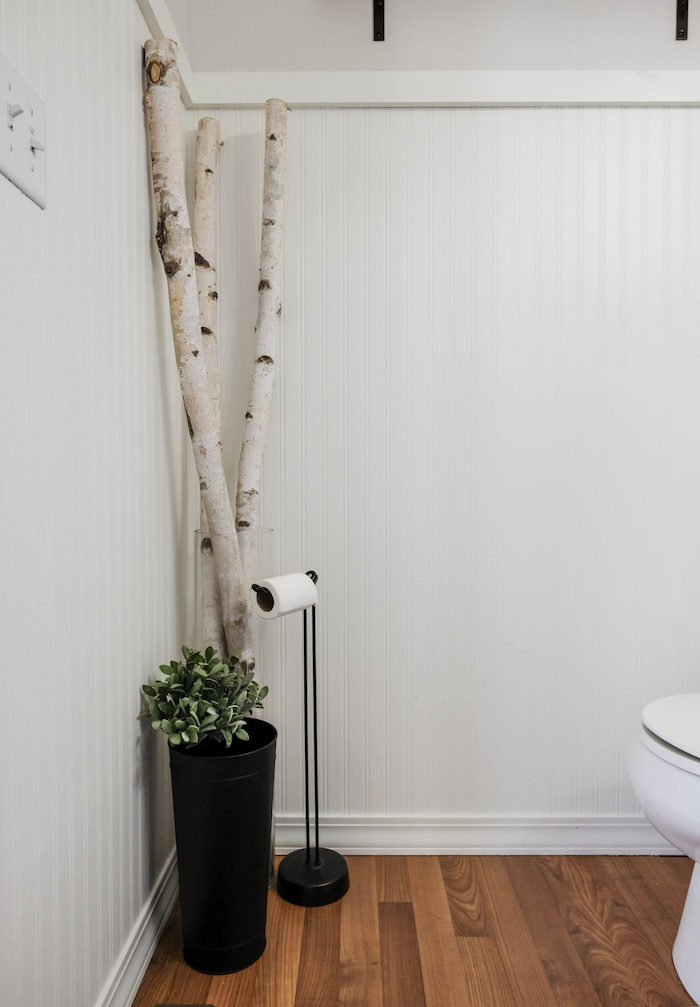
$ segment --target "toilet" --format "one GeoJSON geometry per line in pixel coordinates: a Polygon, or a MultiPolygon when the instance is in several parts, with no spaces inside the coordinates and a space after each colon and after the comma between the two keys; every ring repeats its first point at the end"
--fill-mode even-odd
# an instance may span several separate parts
{"type": "Polygon", "coordinates": [[[680,924],[673,948],[673,961],[680,980],[696,1004],[700,1003],[700,839],[700,692],[667,697],[653,701],[644,708],[639,738],[629,754],[628,771],[634,793],[645,815],[661,835],[695,862],[680,924]]]}

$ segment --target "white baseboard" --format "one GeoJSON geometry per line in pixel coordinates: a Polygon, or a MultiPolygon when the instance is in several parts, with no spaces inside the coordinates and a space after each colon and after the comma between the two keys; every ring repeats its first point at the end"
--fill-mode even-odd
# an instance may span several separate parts
{"type": "MultiPolygon", "coordinates": [[[[601,855],[672,854],[677,852],[642,816],[496,817],[382,817],[328,816],[320,822],[320,844],[347,855],[438,854],[476,854],[487,855],[586,854],[601,855]]],[[[286,853],[305,845],[305,820],[298,816],[277,815],[275,827],[276,852],[286,853]]]]}
{"type": "Polygon", "coordinates": [[[177,897],[178,888],[176,852],[173,846],[140,913],[135,922],[101,993],[93,1007],[127,1007],[132,1004],[163,929],[177,897]]]}

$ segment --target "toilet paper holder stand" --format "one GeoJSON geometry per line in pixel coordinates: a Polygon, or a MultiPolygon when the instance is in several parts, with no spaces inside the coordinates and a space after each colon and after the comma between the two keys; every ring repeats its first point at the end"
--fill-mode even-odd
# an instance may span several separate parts
{"type": "MultiPolygon", "coordinates": [[[[342,898],[349,888],[349,876],[347,864],[343,856],[335,851],[320,846],[319,841],[317,670],[316,637],[316,605],[312,604],[302,609],[303,627],[304,776],[305,786],[305,847],[286,855],[279,864],[277,875],[277,891],[284,900],[296,905],[317,907],[329,904],[342,898]],[[309,704],[308,671],[309,667],[308,612],[311,608],[311,678],[313,741],[314,817],[314,845],[311,844],[311,823],[309,789],[309,704]]],[[[269,613],[274,602],[271,592],[261,585],[252,584],[259,608],[269,613]]],[[[305,574],[316,584],[319,576],[312,569],[305,574]]]]}

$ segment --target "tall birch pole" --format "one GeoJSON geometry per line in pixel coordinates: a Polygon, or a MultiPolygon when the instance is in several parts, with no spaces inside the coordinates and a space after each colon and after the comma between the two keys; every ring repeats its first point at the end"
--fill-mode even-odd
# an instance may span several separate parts
{"type": "MultiPolygon", "coordinates": [[[[218,208],[219,122],[211,116],[199,120],[195,150],[194,193],[194,254],[198,294],[200,328],[208,380],[209,396],[218,440],[221,444],[220,379],[218,327],[218,298],[216,266],[218,255],[218,208]]],[[[221,655],[226,651],[219,583],[203,496],[200,493],[200,555],[201,631],[203,648],[211,646],[221,655]]]]}
{"type": "Polygon", "coordinates": [[[205,508],[220,587],[225,636],[229,653],[249,647],[245,634],[248,628],[246,597],[243,584],[240,552],[225,478],[221,448],[210,398],[207,371],[203,349],[193,246],[186,201],[180,113],[180,90],[176,43],[163,38],[149,40],[144,47],[147,84],[145,99],[149,129],[153,189],[157,221],[156,238],[167,279],[172,330],[177,366],[201,493],[205,508]]]}
{"type": "MultiPolygon", "coordinates": [[[[252,371],[239,464],[236,500],[236,524],[246,585],[250,585],[259,572],[256,568],[260,510],[260,494],[263,456],[272,402],[276,358],[281,324],[284,205],[284,188],[286,168],[286,148],[287,104],[279,99],[268,99],[266,103],[264,171],[261,242],[254,366],[252,371]]],[[[247,590],[248,620],[252,620],[252,592],[247,590]]]]}

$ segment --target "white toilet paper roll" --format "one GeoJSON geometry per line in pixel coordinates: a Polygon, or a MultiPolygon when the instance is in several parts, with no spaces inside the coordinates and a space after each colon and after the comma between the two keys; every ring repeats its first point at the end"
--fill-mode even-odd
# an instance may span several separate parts
{"type": "Polygon", "coordinates": [[[256,592],[257,607],[258,613],[262,618],[270,619],[275,618],[299,611],[312,605],[316,604],[318,596],[317,588],[313,580],[305,572],[279,576],[260,581],[257,586],[260,590],[256,592]]]}

